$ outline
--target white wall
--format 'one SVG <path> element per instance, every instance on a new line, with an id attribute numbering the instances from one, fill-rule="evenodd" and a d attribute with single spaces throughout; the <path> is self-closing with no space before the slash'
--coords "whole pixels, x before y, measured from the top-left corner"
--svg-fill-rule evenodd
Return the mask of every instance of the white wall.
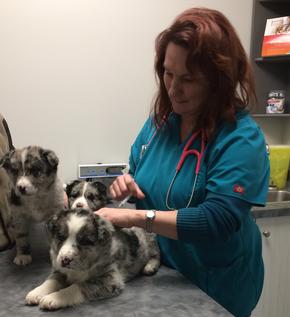
<path id="1" fill-rule="evenodd" d="M 148 114 L 155 89 L 153 70 L 154 52 L 154 40 L 158 33 L 170 24 L 175 16 L 183 10 L 192 6 L 205 6 L 222 11 L 232 22 L 236 28 L 247 51 L 249 53 L 252 6 L 252 0 L 235 1 L 229 0 L 213 1 L 161 0 L 0 0 L 0 111 L 8 121 L 16 147 L 35 144 L 55 150 L 60 159 L 60 175 L 65 182 L 77 177 L 77 167 L 78 163 L 115 162 L 127 162 L 130 146 Z"/>

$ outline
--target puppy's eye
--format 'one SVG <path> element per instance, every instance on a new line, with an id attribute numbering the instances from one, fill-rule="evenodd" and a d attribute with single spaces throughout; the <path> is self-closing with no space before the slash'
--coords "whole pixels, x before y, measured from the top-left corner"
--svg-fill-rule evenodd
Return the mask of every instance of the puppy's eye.
<path id="1" fill-rule="evenodd" d="M 10 165 L 10 169 L 9 167 L 11 174 L 16 175 L 18 174 L 18 170 L 17 167 L 11 166 Z"/>
<path id="2" fill-rule="evenodd" d="M 34 177 L 38 177 L 41 173 L 41 169 L 37 166 L 33 166 L 29 169 L 30 175 L 31 173 Z"/>
<path id="3" fill-rule="evenodd" d="M 56 238 L 61 242 L 65 241 L 67 237 L 66 236 L 64 233 L 58 231 L 57 233 L 56 231 Z"/>
<path id="4" fill-rule="evenodd" d="M 94 200 L 95 199 L 95 195 L 94 194 L 90 194 L 86 197 L 90 200 Z"/>
<path id="5" fill-rule="evenodd" d="M 71 196 L 69 197 L 76 198 L 79 196 L 78 192 L 73 192 L 69 195 Z"/>
<path id="6" fill-rule="evenodd" d="M 41 166 L 40 166 L 36 164 L 34 165 L 33 165 L 28 168 L 28 172 L 35 177 L 38 177 L 40 175 L 41 171 Z"/>
<path id="7" fill-rule="evenodd" d="M 19 166 L 16 164 L 7 163 L 4 167 L 5 167 L 7 171 L 8 171 L 15 176 L 19 174 L 17 173 L 21 170 L 20 166 Z"/>
<path id="8" fill-rule="evenodd" d="M 94 240 L 87 236 L 82 236 L 78 238 L 78 241 L 80 245 L 88 246 L 93 245 L 94 245 Z"/>

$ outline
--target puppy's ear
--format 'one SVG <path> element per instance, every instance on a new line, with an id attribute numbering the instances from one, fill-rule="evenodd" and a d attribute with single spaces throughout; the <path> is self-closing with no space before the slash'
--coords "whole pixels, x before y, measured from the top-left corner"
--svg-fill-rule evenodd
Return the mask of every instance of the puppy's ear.
<path id="1" fill-rule="evenodd" d="M 57 230 L 57 225 L 59 221 L 62 217 L 66 216 L 69 211 L 70 210 L 64 209 L 60 210 L 59 210 L 46 221 L 45 225 L 47 230 L 50 234 L 54 234 Z"/>
<path id="2" fill-rule="evenodd" d="M 52 216 L 46 221 L 45 226 L 48 232 L 52 234 L 56 231 L 56 226 L 59 216 L 58 218 L 58 214 L 56 214 Z"/>
<path id="3" fill-rule="evenodd" d="M 47 164 L 50 167 L 49 170 L 54 171 L 56 171 L 58 166 L 59 160 L 55 153 L 53 151 L 44 149 L 41 149 L 40 152 L 41 156 L 43 159 Z"/>
<path id="4" fill-rule="evenodd" d="M 0 167 L 2 167 L 7 170 L 11 166 L 10 163 L 11 158 L 15 151 L 13 150 L 8 152 L 0 159 Z"/>
<path id="5" fill-rule="evenodd" d="M 102 196 L 107 196 L 107 187 L 102 183 L 97 181 L 93 181 L 95 182 L 92 182 L 92 184 L 98 191 Z"/>
<path id="6" fill-rule="evenodd" d="M 66 192 L 68 197 L 70 197 L 73 187 L 81 182 L 82 181 L 76 180 L 73 181 L 68 184 L 67 185 L 65 189 Z"/>
<path id="7" fill-rule="evenodd" d="M 93 216 L 94 221 L 94 225 L 96 229 L 97 239 L 98 237 L 98 242 L 102 245 L 104 245 L 109 242 L 112 238 L 113 233 L 115 230 L 112 224 L 113 223 L 111 223 L 105 219 L 94 213 Z"/>
<path id="8" fill-rule="evenodd" d="M 106 186 L 104 184 L 97 181 L 96 181 L 92 183 L 95 188 L 97 189 L 100 194 L 101 197 L 104 203 L 107 204 L 112 202 L 108 195 L 108 191 Z"/>

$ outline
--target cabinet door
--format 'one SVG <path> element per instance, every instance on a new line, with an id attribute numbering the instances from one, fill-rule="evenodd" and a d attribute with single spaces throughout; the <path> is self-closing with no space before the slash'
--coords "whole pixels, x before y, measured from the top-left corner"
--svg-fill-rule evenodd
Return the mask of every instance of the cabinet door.
<path id="1" fill-rule="evenodd" d="M 265 218 L 258 219 L 257 222 L 262 234 L 263 246 L 263 256 L 265 267 L 265 278 L 263 292 L 257 307 L 251 316 L 258 317 L 284 317 L 289 316 L 290 308 L 290 228 L 290 216 L 281 217 Z"/>

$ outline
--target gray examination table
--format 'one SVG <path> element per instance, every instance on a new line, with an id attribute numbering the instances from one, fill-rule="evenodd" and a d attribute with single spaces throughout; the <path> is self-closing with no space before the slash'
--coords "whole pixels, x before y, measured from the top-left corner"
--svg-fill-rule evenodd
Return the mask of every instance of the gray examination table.
<path id="1" fill-rule="evenodd" d="M 44 229 L 42 224 L 34 226 L 31 235 L 33 263 L 26 267 L 18 267 L 12 263 L 15 250 L 10 250 L 0 253 L 0 317 L 8 317 L 13 316 L 26 317 L 35 317 L 39 316 L 54 317 L 62 316 L 75 317 L 97 316 L 108 317 L 118 317 L 122 316 L 127 317 L 149 317 L 154 316 L 163 317 L 174 316 L 178 317 L 189 316 L 209 317 L 224 316 L 233 316 L 224 309 L 207 295 L 176 272 L 166 267 L 162 266 L 157 274 L 152 277 L 147 277 L 143 276 L 129 282 L 121 295 L 114 298 L 87 303 L 76 307 L 59 310 L 55 312 L 41 312 L 37 306 L 31 307 L 25 305 L 25 295 L 32 289 L 44 281 L 50 270 L 50 264 L 48 252 L 48 245 Z"/>

